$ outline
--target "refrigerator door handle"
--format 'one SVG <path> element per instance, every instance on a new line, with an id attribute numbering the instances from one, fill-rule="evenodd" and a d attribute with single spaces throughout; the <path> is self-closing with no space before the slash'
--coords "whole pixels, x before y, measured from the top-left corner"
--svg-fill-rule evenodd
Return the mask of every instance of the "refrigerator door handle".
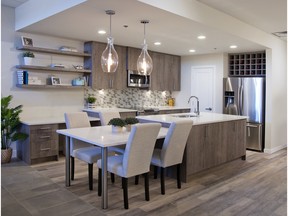
<path id="1" fill-rule="evenodd" d="M 242 84 L 239 88 L 238 94 L 239 93 L 238 97 L 239 103 L 239 113 L 242 117 L 243 113 L 243 86 Z"/>

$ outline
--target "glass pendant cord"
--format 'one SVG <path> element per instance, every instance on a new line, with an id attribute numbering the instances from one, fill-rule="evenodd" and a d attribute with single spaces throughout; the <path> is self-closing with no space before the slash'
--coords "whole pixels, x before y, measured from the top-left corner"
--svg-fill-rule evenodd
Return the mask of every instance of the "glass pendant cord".
<path id="1" fill-rule="evenodd" d="M 118 55 L 115 49 L 114 50 L 113 39 L 111 35 L 112 30 L 111 25 L 112 27 L 111 16 L 115 14 L 115 12 L 111 10 L 107 10 L 105 14 L 110 15 L 110 29 L 109 36 L 107 39 L 107 46 L 105 50 L 103 52 L 101 58 L 101 64 L 103 72 L 111 73 L 116 71 L 118 66 Z"/>
<path id="2" fill-rule="evenodd" d="M 145 24 L 149 23 L 149 21 L 147 20 L 142 20 L 141 23 L 144 24 L 144 42 L 140 56 L 138 57 L 137 64 L 137 69 L 138 73 L 146 76 L 151 74 L 153 69 L 153 63 L 151 58 L 148 52 L 148 47 L 146 43 L 146 28 Z"/>

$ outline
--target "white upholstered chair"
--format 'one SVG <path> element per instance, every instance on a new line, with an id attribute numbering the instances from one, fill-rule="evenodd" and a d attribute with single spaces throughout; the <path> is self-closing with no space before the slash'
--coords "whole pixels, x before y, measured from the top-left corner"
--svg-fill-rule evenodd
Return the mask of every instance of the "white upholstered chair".
<path id="1" fill-rule="evenodd" d="M 88 163 L 89 189 L 93 191 L 93 163 L 94 163 L 98 162 L 96 161 L 101 158 L 101 150 L 100 148 L 95 146 L 76 139 L 72 139 L 70 146 L 71 171 L 71 180 L 74 180 L 75 162 L 75 158 L 76 158 L 85 162 Z M 67 129 L 74 128 L 76 128 L 91 127 L 90 122 L 88 116 L 86 112 L 75 112 L 71 113 L 65 113 L 64 115 Z M 114 180 L 113 175 L 112 177 L 112 183 Z"/>
<path id="2" fill-rule="evenodd" d="M 106 111 L 104 112 L 99 112 L 99 116 L 101 124 L 101 126 L 103 126 L 108 125 L 109 121 L 113 118 L 120 118 L 120 116 L 119 112 L 110 111 Z"/>
<path id="3" fill-rule="evenodd" d="M 99 112 L 99 116 L 101 124 L 101 126 L 103 126 L 108 125 L 109 121 L 113 118 L 120 118 L 120 114 L 119 112 L 111 111 L 106 111 L 104 112 Z M 109 147 L 109 151 L 113 151 L 117 153 L 123 154 L 125 150 L 125 145 L 121 146 L 115 147 Z"/>
<path id="4" fill-rule="evenodd" d="M 127 186 L 128 182 L 128 178 L 139 175 L 144 174 L 145 178 L 145 199 L 149 202 L 149 176 L 150 164 L 153 151 L 161 125 L 160 123 L 147 123 L 145 124 L 139 124 L 131 126 L 131 132 L 129 136 L 128 141 L 126 145 L 125 151 L 123 155 L 109 156 L 107 162 L 108 160 L 107 169 L 108 171 L 122 177 L 122 184 L 124 200 L 124 208 L 128 210 L 128 190 Z M 99 169 L 100 176 L 101 178 L 101 160 L 97 160 L 97 165 Z M 99 190 L 101 190 L 101 184 L 98 186 L 98 195 L 100 195 Z M 102 182 L 99 180 L 98 184 Z"/>
<path id="5" fill-rule="evenodd" d="M 169 128 L 163 144 L 162 149 L 155 149 L 152 157 L 151 164 L 155 166 L 154 169 L 154 178 L 157 178 L 157 167 L 161 167 L 161 172 L 160 176 L 161 182 L 161 194 L 165 194 L 165 168 L 175 165 L 177 165 L 177 184 L 178 188 L 181 188 L 181 173 L 180 166 L 182 162 L 185 148 L 187 140 L 191 130 L 194 121 L 186 119 L 187 120 L 182 120 L 172 123 Z"/>

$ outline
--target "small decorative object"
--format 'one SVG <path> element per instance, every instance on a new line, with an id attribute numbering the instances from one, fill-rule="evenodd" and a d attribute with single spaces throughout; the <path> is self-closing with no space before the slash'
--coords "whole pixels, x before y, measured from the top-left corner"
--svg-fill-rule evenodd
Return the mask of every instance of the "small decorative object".
<path id="1" fill-rule="evenodd" d="M 62 64 L 50 64 L 50 67 L 55 68 L 66 68 L 66 66 Z"/>
<path id="2" fill-rule="evenodd" d="M 131 117 L 129 117 L 125 119 L 126 125 L 126 129 L 127 131 L 131 131 L 131 125 L 139 123 L 139 120 L 137 118 Z"/>
<path id="3" fill-rule="evenodd" d="M 16 141 L 25 140 L 28 136 L 27 134 L 19 132 L 20 122 L 19 114 L 22 112 L 22 105 L 19 105 L 13 108 L 9 108 L 10 103 L 12 99 L 12 95 L 9 95 L 9 96 L 1 98 L 1 163 L 7 163 L 11 161 L 12 153 L 12 148 L 10 147 L 13 142 Z"/>
<path id="4" fill-rule="evenodd" d="M 74 69 L 79 70 L 83 70 L 83 65 L 73 65 Z"/>
<path id="5" fill-rule="evenodd" d="M 89 94 L 88 92 L 88 95 L 86 99 L 87 103 L 87 105 L 88 109 L 92 109 L 96 107 L 95 101 L 96 103 L 96 98 L 93 94 Z"/>
<path id="6" fill-rule="evenodd" d="M 61 85 L 61 79 L 57 77 L 51 77 L 51 81 L 52 85 Z"/>
<path id="7" fill-rule="evenodd" d="M 63 46 L 62 46 L 58 49 L 61 51 L 66 51 L 73 52 L 77 52 L 79 51 L 75 48 L 73 47 Z"/>
<path id="8" fill-rule="evenodd" d="M 35 56 L 34 53 L 30 52 L 32 51 L 28 51 L 23 53 L 24 61 L 24 65 L 32 65 L 33 64 L 33 60 Z"/>
<path id="9" fill-rule="evenodd" d="M 119 118 L 112 118 L 108 123 L 108 125 L 112 125 L 112 132 L 121 132 L 123 131 L 123 127 L 127 124 L 126 123 L 123 119 Z"/>
<path id="10" fill-rule="evenodd" d="M 33 46 L 33 40 L 30 38 L 23 36 L 21 36 L 22 45 L 25 46 Z"/>
<path id="11" fill-rule="evenodd" d="M 85 85 L 85 81 L 84 77 L 78 77 L 80 78 L 76 78 L 72 80 L 72 86 L 84 86 Z"/>

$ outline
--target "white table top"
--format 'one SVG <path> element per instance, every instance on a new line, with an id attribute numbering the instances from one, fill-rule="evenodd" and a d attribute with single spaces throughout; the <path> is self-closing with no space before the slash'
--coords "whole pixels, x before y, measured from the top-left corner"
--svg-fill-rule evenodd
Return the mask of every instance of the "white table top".
<path id="1" fill-rule="evenodd" d="M 86 142 L 102 147 L 108 147 L 126 144 L 129 136 L 130 132 L 127 132 L 125 128 L 124 128 L 123 132 L 119 132 L 119 133 L 112 132 L 112 127 L 113 126 L 110 125 L 106 126 L 101 126 L 95 127 L 81 128 L 67 129 L 57 130 L 56 132 L 60 134 Z M 161 127 L 160 131 L 157 138 L 159 139 L 161 138 L 165 138 L 166 135 L 168 131 L 168 128 Z"/>
<path id="2" fill-rule="evenodd" d="M 141 119 L 152 122 L 167 123 L 171 124 L 172 122 L 176 122 L 180 120 L 191 119 L 193 120 L 193 125 L 197 125 L 214 123 L 230 121 L 239 120 L 249 118 L 246 116 L 242 116 L 230 115 L 214 113 L 202 112 L 201 111 L 200 116 L 194 117 L 185 118 L 175 117 L 178 115 L 196 115 L 193 113 L 186 113 L 172 114 L 158 115 L 138 116 L 136 117 L 141 120 Z"/>
<path id="3" fill-rule="evenodd" d="M 88 108 L 82 109 L 82 111 L 94 113 L 105 112 L 137 112 L 137 110 L 131 109 L 120 108 L 114 107 L 116 108 L 112 107 L 114 108 L 107 108 L 95 107 L 97 108 L 89 109 Z"/>

